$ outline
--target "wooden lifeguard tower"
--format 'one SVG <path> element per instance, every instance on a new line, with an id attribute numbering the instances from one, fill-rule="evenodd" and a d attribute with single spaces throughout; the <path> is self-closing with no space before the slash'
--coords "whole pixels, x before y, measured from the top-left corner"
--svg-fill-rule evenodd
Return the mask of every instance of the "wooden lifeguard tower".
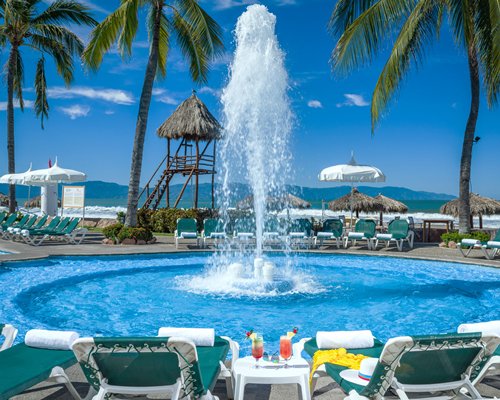
<path id="1" fill-rule="evenodd" d="M 216 153 L 216 142 L 220 134 L 221 126 L 202 101 L 197 96 L 194 90 L 192 95 L 177 107 L 173 114 L 157 129 L 158 136 L 167 139 L 167 154 L 143 189 L 141 196 L 146 193 L 146 199 L 142 208 L 156 209 L 160 207 L 163 196 L 166 196 L 165 206 L 170 209 L 171 199 L 170 185 L 174 177 L 179 176 L 183 179 L 184 183 L 173 204 L 173 209 L 178 206 L 189 183 L 194 183 L 193 207 L 198 209 L 199 183 L 199 177 L 203 175 L 211 175 L 211 204 L 214 209 L 214 189 Z M 176 150 L 172 153 L 171 145 L 173 140 L 181 140 Z M 156 183 L 152 186 L 156 178 Z"/>

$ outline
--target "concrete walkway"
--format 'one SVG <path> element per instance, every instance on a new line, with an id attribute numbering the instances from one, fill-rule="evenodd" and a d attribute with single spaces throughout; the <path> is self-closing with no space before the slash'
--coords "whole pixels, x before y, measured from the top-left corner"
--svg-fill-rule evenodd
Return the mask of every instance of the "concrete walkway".
<path id="1" fill-rule="evenodd" d="M 167 253 L 179 251 L 202 251 L 194 246 L 181 245 L 179 250 L 175 249 L 173 238 L 164 236 L 158 238 L 158 242 L 152 245 L 132 246 L 109 246 L 101 244 L 102 234 L 92 234 L 80 245 L 70 245 L 53 242 L 48 242 L 39 247 L 35 247 L 20 243 L 0 240 L 0 249 L 11 254 L 0 254 L 0 261 L 16 261 L 43 258 L 51 256 L 68 256 L 75 255 L 80 256 L 161 253 Z M 316 250 L 310 250 L 310 252 L 330 254 L 348 254 L 398 257 L 478 264 L 490 267 L 500 267 L 500 257 L 493 261 L 486 260 L 480 251 L 474 251 L 470 258 L 463 258 L 457 249 L 440 248 L 435 244 L 426 245 L 416 244 L 415 249 L 399 252 L 393 247 L 388 249 L 382 248 L 372 252 L 363 247 L 358 247 L 347 249 L 338 249 L 334 246 L 329 246 Z M 253 400 L 289 400 L 298 399 L 297 388 L 292 385 L 276 385 L 270 386 L 258 385 L 248 385 L 244 399 Z M 22 394 L 12 398 L 22 400 L 68 400 L 72 398 L 64 387 L 45 382 L 36 386 Z M 320 378 L 313 399 L 324 400 L 341 400 L 346 396 L 330 378 Z M 79 366 L 75 365 L 66 371 L 83 396 L 88 392 L 88 386 Z M 486 397 L 500 397 L 500 380 L 486 379 L 479 386 L 480 393 Z M 221 400 L 227 400 L 224 383 L 220 381 L 217 385 L 214 392 Z"/>

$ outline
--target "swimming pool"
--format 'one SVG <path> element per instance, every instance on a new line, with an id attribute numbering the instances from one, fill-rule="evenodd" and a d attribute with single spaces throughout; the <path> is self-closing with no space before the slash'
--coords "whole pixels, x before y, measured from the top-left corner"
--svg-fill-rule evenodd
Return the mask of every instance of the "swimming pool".
<path id="1" fill-rule="evenodd" d="M 296 254 L 293 260 L 297 270 L 306 273 L 315 280 L 315 290 L 307 293 L 293 293 L 283 296 L 242 296 L 197 292 L 184 283 L 202 274 L 210 253 L 178 253 L 174 254 L 89 257 L 58 257 L 32 261 L 0 264 L 0 322 L 11 323 L 20 329 L 20 339 L 29 328 L 73 329 L 84 335 L 155 335 L 160 326 L 214 327 L 217 333 L 227 335 L 238 341 L 244 338 L 246 330 L 252 329 L 263 333 L 270 350 L 278 348 L 279 336 L 295 326 L 299 327 L 299 338 L 314 335 L 317 330 L 339 330 L 370 329 L 382 340 L 398 335 L 436 333 L 454 331 L 461 322 L 500 319 L 500 270 L 462 264 L 384 257 L 348 255 Z M 278 264 L 285 258 L 282 254 L 266 255 Z"/>

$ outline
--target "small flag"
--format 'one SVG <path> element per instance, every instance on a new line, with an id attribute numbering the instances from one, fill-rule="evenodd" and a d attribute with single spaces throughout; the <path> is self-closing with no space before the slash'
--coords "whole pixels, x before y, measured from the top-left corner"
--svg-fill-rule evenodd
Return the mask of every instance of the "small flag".
<path id="1" fill-rule="evenodd" d="M 53 167 L 52 166 L 52 162 L 50 158 L 49 157 L 48 164 L 49 168 Z"/>

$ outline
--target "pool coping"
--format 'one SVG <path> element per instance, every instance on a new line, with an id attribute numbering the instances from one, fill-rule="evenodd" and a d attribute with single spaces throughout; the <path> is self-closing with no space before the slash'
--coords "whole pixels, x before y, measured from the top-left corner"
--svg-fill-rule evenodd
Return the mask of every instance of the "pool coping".
<path id="1" fill-rule="evenodd" d="M 48 258 L 55 256 L 106 256 L 160 254 L 214 252 L 213 248 L 202 249 L 194 248 L 184 245 L 176 249 L 172 237 L 159 237 L 157 243 L 150 245 L 134 245 L 126 246 L 118 245 L 112 246 L 99 243 L 87 243 L 79 245 L 57 244 L 44 245 L 40 247 L 34 247 L 23 243 L 0 241 L 0 250 L 8 251 L 8 254 L 0 254 L 0 265 L 4 262 L 25 261 Z M 440 248 L 437 244 L 426 245 L 416 244 L 414 249 L 401 252 L 397 251 L 393 248 L 388 249 L 382 248 L 374 251 L 357 248 L 339 249 L 332 245 L 324 249 L 300 249 L 297 253 L 322 254 L 328 255 L 341 254 L 365 256 L 387 257 L 455 263 L 488 267 L 500 268 L 500 260 L 487 260 L 486 258 L 462 257 L 457 249 Z M 282 252 L 282 250 L 271 250 L 268 252 Z"/>

